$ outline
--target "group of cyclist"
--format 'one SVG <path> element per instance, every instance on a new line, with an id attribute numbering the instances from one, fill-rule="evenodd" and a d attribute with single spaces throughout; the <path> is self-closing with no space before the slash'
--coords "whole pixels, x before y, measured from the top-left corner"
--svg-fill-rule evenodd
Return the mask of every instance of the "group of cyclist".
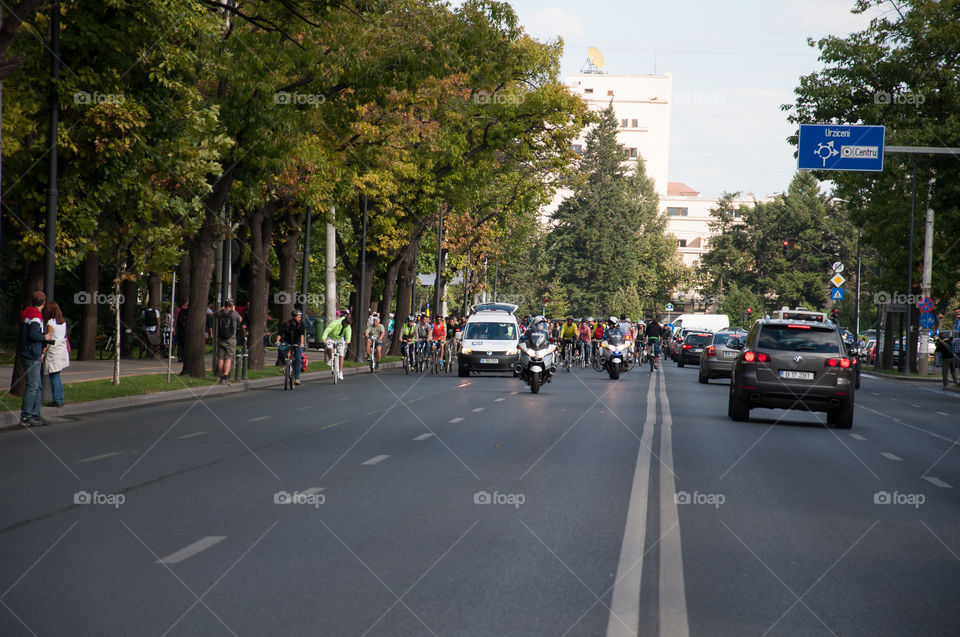
<path id="1" fill-rule="evenodd" d="M 456 334 L 462 331 L 466 323 L 466 319 L 453 316 L 440 316 L 432 318 L 424 314 L 417 316 L 410 314 L 399 332 L 403 348 L 402 352 L 410 368 L 422 367 L 417 363 L 428 360 L 435 351 L 440 361 L 445 361 L 448 356 L 456 354 L 457 343 Z"/>
<path id="2" fill-rule="evenodd" d="M 572 346 L 569 350 L 576 356 L 582 358 L 587 365 L 592 364 L 599 351 L 600 343 L 611 336 L 613 329 L 622 337 L 633 344 L 635 354 L 639 357 L 645 353 L 652 358 L 654 368 L 658 367 L 661 354 L 661 342 L 665 342 L 670 336 L 670 327 L 660 323 L 655 317 L 646 321 L 631 321 L 621 314 L 619 318 L 611 315 L 606 321 L 589 317 L 578 320 L 569 315 L 565 321 L 556 320 L 550 321 L 542 316 L 533 317 L 527 316 L 521 322 L 521 335 L 532 329 L 540 329 L 546 331 L 554 342 L 559 344 L 560 352 L 566 355 L 568 345 Z"/>

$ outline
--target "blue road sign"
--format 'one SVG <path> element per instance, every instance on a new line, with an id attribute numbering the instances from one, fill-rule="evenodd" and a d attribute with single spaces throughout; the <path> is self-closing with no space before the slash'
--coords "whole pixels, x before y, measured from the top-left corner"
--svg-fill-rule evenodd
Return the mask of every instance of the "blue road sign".
<path id="1" fill-rule="evenodd" d="M 667 303 L 665 306 L 665 311 L 670 312 L 672 312 L 674 309 L 674 305 L 671 303 Z"/>
<path id="2" fill-rule="evenodd" d="M 920 325 L 924 328 L 930 329 L 934 327 L 936 323 L 936 320 L 934 316 L 931 312 L 923 312 L 920 317 Z"/>
<path id="3" fill-rule="evenodd" d="M 837 125 L 825 125 L 801 124 L 799 130 L 798 153 L 798 169 L 812 170 L 883 171 L 883 154 L 885 126 Z"/>
<path id="4" fill-rule="evenodd" d="M 844 300 L 844 287 L 831 287 L 831 293 L 830 298 L 833 300 Z"/>
<path id="5" fill-rule="evenodd" d="M 933 300 L 928 297 L 924 297 L 918 302 L 917 306 L 920 311 L 924 313 L 932 312 L 934 309 L 934 304 Z"/>
<path id="6" fill-rule="evenodd" d="M 960 319 L 958 319 L 955 323 L 954 330 L 958 332 L 960 332 Z"/>

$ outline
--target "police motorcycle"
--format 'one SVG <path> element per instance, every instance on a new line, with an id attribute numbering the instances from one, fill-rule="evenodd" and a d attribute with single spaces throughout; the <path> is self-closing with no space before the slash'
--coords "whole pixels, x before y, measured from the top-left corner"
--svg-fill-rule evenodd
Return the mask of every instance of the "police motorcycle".
<path id="1" fill-rule="evenodd" d="M 538 393 L 541 386 L 546 383 L 551 382 L 554 374 L 557 370 L 557 345 L 550 342 L 550 336 L 544 327 L 547 321 L 542 317 L 538 316 L 524 335 L 523 340 L 518 344 L 519 358 L 514 370 L 519 378 L 529 385 L 532 393 Z"/>
<path id="2" fill-rule="evenodd" d="M 628 372 L 633 363 L 632 344 L 619 328 L 615 317 L 611 316 L 608 329 L 605 334 L 599 350 L 599 354 L 594 361 L 594 369 L 599 372 L 606 370 L 611 380 L 618 380 L 622 372 Z"/>

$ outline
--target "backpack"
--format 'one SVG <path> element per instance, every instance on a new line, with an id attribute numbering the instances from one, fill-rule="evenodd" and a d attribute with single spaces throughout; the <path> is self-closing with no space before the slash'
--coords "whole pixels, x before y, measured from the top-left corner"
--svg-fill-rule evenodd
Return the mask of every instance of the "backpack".
<path id="1" fill-rule="evenodd" d="M 155 327 L 158 325 L 158 321 L 157 314 L 156 310 L 150 309 L 148 308 L 144 313 L 144 327 Z"/>
<path id="2" fill-rule="evenodd" d="M 236 323 L 232 315 L 232 312 L 220 311 L 218 318 L 218 340 L 227 340 L 233 338 L 236 332 Z"/>

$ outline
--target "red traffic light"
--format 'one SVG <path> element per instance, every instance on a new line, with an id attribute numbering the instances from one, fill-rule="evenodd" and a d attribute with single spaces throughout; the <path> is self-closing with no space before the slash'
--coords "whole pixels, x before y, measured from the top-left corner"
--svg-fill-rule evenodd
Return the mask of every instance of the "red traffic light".
<path id="1" fill-rule="evenodd" d="M 788 247 L 789 245 L 789 241 L 787 240 L 783 240 L 782 244 L 784 248 Z"/>
<path id="2" fill-rule="evenodd" d="M 747 308 L 746 310 L 747 314 L 751 314 L 752 313 L 752 309 L 751 308 Z"/>

